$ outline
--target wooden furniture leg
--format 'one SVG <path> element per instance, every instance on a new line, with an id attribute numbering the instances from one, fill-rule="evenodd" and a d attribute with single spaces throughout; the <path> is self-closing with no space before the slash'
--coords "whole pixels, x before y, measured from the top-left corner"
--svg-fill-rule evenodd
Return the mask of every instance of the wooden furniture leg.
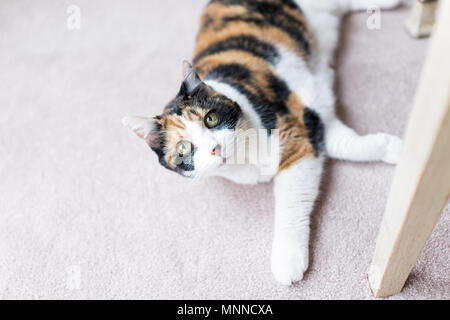
<path id="1" fill-rule="evenodd" d="M 369 270 L 369 283 L 375 296 L 383 297 L 399 293 L 433 230 L 448 199 L 450 191 L 450 30 L 450 0 L 440 1 L 437 23 L 431 41 L 429 54 L 426 61 L 406 133 L 404 145 L 400 161 L 395 173 L 383 220 L 380 228 L 373 260 Z"/>
<path id="2" fill-rule="evenodd" d="M 407 29 L 412 36 L 417 38 L 429 36 L 432 32 L 435 21 L 435 12 L 437 4 L 437 0 L 414 0 L 413 8 L 410 16 L 407 20 L 405 25 Z"/>

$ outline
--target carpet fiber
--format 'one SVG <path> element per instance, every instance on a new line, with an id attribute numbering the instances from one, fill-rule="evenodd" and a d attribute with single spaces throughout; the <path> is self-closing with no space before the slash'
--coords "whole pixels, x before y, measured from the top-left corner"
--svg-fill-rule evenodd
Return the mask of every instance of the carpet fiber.
<path id="1" fill-rule="evenodd" d="M 366 278 L 394 169 L 386 164 L 360 164 L 332 161 L 327 163 L 321 194 L 312 218 L 310 266 L 302 282 L 292 287 L 282 287 L 272 277 L 269 260 L 273 221 L 272 185 L 239 186 L 218 178 L 200 181 L 186 180 L 162 168 L 153 153 L 120 123 L 125 114 L 152 115 L 158 113 L 178 89 L 181 79 L 181 59 L 191 57 L 201 9 L 207 2 L 170 0 L 158 1 L 62 0 L 2 0 L 0 7 L 0 298 L 95 299 L 373 299 Z M 369 13 L 352 14 L 344 20 L 338 59 L 338 112 L 341 118 L 360 133 L 385 132 L 400 135 L 404 132 L 429 40 L 414 40 L 406 34 L 403 24 L 409 12 L 406 0 L 402 8 L 381 14 L 381 30 L 370 30 L 365 26 Z M 450 299 L 449 210 L 448 205 L 402 292 L 393 299 Z M 80 30 L 69 30 L 67 7 L 75 2 L 81 10 Z"/>

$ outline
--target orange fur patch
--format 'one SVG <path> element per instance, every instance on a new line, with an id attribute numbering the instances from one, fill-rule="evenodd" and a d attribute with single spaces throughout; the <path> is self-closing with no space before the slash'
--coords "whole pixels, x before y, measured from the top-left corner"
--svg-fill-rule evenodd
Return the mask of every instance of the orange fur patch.
<path id="1" fill-rule="evenodd" d="M 305 57 L 305 52 L 299 48 L 298 43 L 288 34 L 284 31 L 274 26 L 268 26 L 260 27 L 251 23 L 243 21 L 233 21 L 227 22 L 226 28 L 221 28 L 223 23 L 222 20 L 224 17 L 237 16 L 250 16 L 244 6 L 236 5 L 224 5 L 217 3 L 212 3 L 205 8 L 202 18 L 202 25 L 205 25 L 206 21 L 210 18 L 210 23 L 208 27 L 202 27 L 197 37 L 197 41 L 194 53 L 195 56 L 209 46 L 216 42 L 222 41 L 228 38 L 242 35 L 253 36 L 263 41 L 266 41 L 274 45 L 282 44 L 283 45 L 301 57 Z M 284 11 L 297 21 L 301 22 L 305 28 L 305 35 L 308 40 L 312 40 L 311 35 L 306 28 L 306 23 L 305 19 L 301 13 L 284 5 Z"/>
<path id="2" fill-rule="evenodd" d="M 242 84 L 248 91 L 255 95 L 259 94 L 251 84 L 256 84 L 258 88 L 260 88 L 268 99 L 272 100 L 275 98 L 275 94 L 267 81 L 266 74 L 272 73 L 271 69 L 267 62 L 263 59 L 256 57 L 250 53 L 236 50 L 231 50 L 207 56 L 200 60 L 200 61 L 196 66 L 198 72 L 201 77 L 220 65 L 231 64 L 238 64 L 243 66 L 251 72 L 252 76 L 252 83 L 243 81 Z"/>
<path id="3" fill-rule="evenodd" d="M 303 110 L 300 120 L 297 116 L 291 115 L 287 115 L 278 118 L 277 127 L 280 131 L 280 142 L 282 146 L 282 154 L 279 166 L 278 173 L 290 167 L 304 157 L 315 157 L 314 147 L 310 144 L 307 131 L 302 121 L 303 115 Z"/>

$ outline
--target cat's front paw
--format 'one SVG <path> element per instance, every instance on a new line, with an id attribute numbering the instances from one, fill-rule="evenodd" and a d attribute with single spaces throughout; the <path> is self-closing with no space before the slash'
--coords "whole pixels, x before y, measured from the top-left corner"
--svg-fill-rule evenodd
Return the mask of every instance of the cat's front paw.
<path id="1" fill-rule="evenodd" d="M 377 134 L 385 140 L 384 152 L 384 156 L 381 160 L 386 163 L 391 164 L 397 164 L 400 158 L 403 143 L 401 139 L 399 137 L 383 133 Z"/>
<path id="2" fill-rule="evenodd" d="M 288 238 L 290 237 L 284 237 L 284 238 L 275 240 L 272 247 L 271 268 L 275 279 L 284 285 L 290 285 L 303 279 L 303 275 L 308 267 L 308 260 L 309 256 L 308 247 L 304 248 L 299 243 L 297 237 Z"/>

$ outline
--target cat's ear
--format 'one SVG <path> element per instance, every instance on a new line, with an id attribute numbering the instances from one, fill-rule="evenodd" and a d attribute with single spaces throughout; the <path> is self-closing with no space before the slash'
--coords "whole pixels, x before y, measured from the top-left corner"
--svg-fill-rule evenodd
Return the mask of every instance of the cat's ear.
<path id="1" fill-rule="evenodd" d="M 188 61 L 184 60 L 183 60 L 182 64 L 183 78 L 183 83 L 179 93 L 179 95 L 190 96 L 198 89 L 201 87 L 206 86 L 201 80 L 197 74 L 194 70 L 192 66 Z"/>
<path id="2" fill-rule="evenodd" d="M 122 119 L 123 125 L 131 129 L 137 136 L 146 141 L 148 145 L 152 148 L 156 149 L 160 147 L 160 143 L 158 125 L 155 118 L 151 118 L 132 116 L 127 116 Z"/>

